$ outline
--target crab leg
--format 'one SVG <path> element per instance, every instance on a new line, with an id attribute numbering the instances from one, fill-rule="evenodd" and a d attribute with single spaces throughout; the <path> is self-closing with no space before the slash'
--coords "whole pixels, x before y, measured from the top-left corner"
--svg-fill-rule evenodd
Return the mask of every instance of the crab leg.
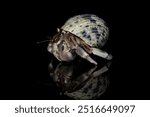
<path id="1" fill-rule="evenodd" d="M 109 62 L 100 69 L 96 71 L 92 74 L 92 77 L 96 77 L 99 76 L 104 73 L 108 71 L 111 64 L 110 60 Z"/>
<path id="2" fill-rule="evenodd" d="M 93 54 L 106 59 L 109 60 L 113 59 L 112 58 L 112 55 L 107 53 L 107 52 L 101 50 L 96 48 L 92 48 L 92 52 Z"/>
<path id="3" fill-rule="evenodd" d="M 79 56 L 83 58 L 96 65 L 97 65 L 97 62 L 92 59 L 87 52 L 80 47 L 77 47 L 75 51 Z"/>

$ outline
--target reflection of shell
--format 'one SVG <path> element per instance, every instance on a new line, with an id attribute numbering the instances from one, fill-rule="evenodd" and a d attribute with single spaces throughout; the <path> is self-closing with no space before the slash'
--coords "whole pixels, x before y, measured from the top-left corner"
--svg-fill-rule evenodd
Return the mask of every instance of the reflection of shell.
<path id="1" fill-rule="evenodd" d="M 87 65 L 86 66 L 87 70 L 84 70 L 81 73 L 82 66 L 85 69 L 85 66 L 80 65 L 80 71 L 77 63 L 67 64 L 65 64 L 61 63 L 56 66 L 55 70 L 51 63 L 49 66 L 49 71 L 51 71 L 51 78 L 52 76 L 55 83 L 56 83 L 58 87 L 60 87 L 62 92 L 64 92 L 64 94 L 72 98 L 77 99 L 96 99 L 102 95 L 105 91 L 106 90 L 108 85 L 109 85 L 108 72 L 111 62 L 109 62 L 102 67 L 103 68 L 98 68 L 97 66 L 91 67 Z M 77 71 L 79 70 L 80 72 Z"/>
<path id="2" fill-rule="evenodd" d="M 75 99 L 96 99 L 102 95 L 105 91 L 106 90 L 109 83 L 109 81 L 107 77 L 108 76 L 98 76 L 100 77 L 92 78 L 80 89 L 76 91 L 71 93 L 67 93 L 67 92 L 65 93 L 66 95 Z M 106 73 L 105 75 L 107 75 Z"/>
<path id="3" fill-rule="evenodd" d="M 69 32 L 79 37 L 84 40 L 87 44 L 93 47 L 102 47 L 106 42 L 109 34 L 109 30 L 107 26 L 106 25 L 105 21 L 97 16 L 92 14 L 82 14 L 84 15 L 79 15 L 72 17 L 68 20 L 66 22 L 61 28 L 64 30 Z"/>

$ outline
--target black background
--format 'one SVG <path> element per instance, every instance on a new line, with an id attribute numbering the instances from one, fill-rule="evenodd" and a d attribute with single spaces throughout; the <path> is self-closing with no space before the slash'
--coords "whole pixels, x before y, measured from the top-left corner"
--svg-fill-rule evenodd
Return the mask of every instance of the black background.
<path id="1" fill-rule="evenodd" d="M 148 70 L 148 47 L 145 41 L 149 37 L 146 37 L 147 33 L 147 29 L 144 27 L 147 27 L 146 15 L 146 7 L 141 8 L 142 4 L 137 5 L 137 4 L 113 2 L 113 3 L 108 2 L 104 3 L 100 1 L 98 2 L 88 2 L 80 4 L 76 1 L 60 3 L 58 0 L 56 3 L 52 2 L 46 3 L 34 2 L 36 3 L 19 3 L 19 2 L 14 5 L 6 3 L 6 7 L 2 9 L 4 10 L 2 19 L 3 31 L 4 31 L 2 40 L 2 54 L 1 58 L 3 59 L 1 69 L 2 69 L 1 82 L 1 99 L 71 99 L 65 96 L 60 96 L 57 87 L 54 85 L 48 85 L 48 83 L 52 81 L 49 76 L 47 68 L 52 56 L 48 53 L 46 48 L 48 43 L 45 43 L 38 45 L 35 43 L 38 41 L 46 40 L 48 36 L 53 36 L 56 32 L 56 28 L 62 26 L 66 20 L 72 16 L 80 14 L 89 13 L 96 14 L 107 22 L 110 32 L 109 40 L 104 49 L 112 53 L 114 57 L 111 70 L 111 76 L 110 85 L 106 92 L 98 99 L 150 99 L 149 93 Z M 39 82 L 47 83 L 47 85 L 40 84 Z"/>

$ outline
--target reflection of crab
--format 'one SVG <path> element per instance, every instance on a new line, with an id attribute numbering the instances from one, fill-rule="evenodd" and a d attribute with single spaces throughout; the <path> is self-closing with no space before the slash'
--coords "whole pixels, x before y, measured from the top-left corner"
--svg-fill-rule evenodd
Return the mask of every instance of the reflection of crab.
<path id="1" fill-rule="evenodd" d="M 107 26 L 105 25 L 106 23 L 101 19 L 95 15 L 89 14 L 83 14 L 85 15 L 80 15 L 70 18 L 61 29 L 58 29 L 58 34 L 57 34 L 51 39 L 49 44 L 48 47 L 48 51 L 54 55 L 59 61 L 70 61 L 74 59 L 76 55 L 78 55 L 83 58 L 96 65 L 97 65 L 97 62 L 88 55 L 93 54 L 98 56 L 109 60 L 112 59 L 112 56 L 106 52 L 99 49 L 99 48 L 103 47 L 107 40 L 109 34 L 109 30 Z"/>
<path id="2" fill-rule="evenodd" d="M 61 88 L 65 95 L 66 95 L 75 99 L 95 99 L 101 96 L 105 91 L 109 83 L 108 78 L 108 72 L 107 72 L 110 66 L 111 62 L 109 62 L 101 68 L 97 69 L 99 68 L 96 66 L 91 68 L 90 66 L 88 69 L 89 70 L 83 70 L 85 71 L 80 73 L 77 71 L 81 68 L 82 70 L 81 65 L 79 69 L 79 66 L 77 64 L 73 63 L 68 64 L 64 63 L 61 63 L 56 66 L 56 68 L 54 68 L 53 63 L 52 61 L 49 65 L 49 69 L 50 75 L 59 87 Z M 84 67 L 83 65 L 82 67 Z"/>

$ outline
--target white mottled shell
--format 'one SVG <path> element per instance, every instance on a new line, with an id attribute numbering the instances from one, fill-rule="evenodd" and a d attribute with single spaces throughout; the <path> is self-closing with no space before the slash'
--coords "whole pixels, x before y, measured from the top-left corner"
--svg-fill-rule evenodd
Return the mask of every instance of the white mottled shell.
<path id="1" fill-rule="evenodd" d="M 108 38 L 109 32 L 109 30 L 107 26 L 106 25 L 105 21 L 97 16 L 92 14 L 82 14 L 84 15 L 79 15 L 72 17 L 66 21 L 64 25 L 60 28 L 71 33 L 79 37 L 84 40 L 87 44 L 93 47 L 100 47 L 104 46 L 104 45 L 106 42 Z"/>

